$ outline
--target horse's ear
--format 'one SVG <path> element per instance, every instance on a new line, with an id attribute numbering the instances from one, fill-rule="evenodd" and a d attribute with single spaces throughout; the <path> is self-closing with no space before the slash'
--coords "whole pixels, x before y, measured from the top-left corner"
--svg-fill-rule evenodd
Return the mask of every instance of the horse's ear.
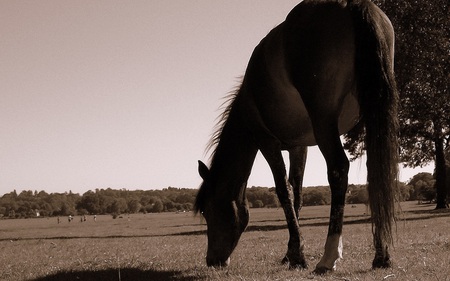
<path id="1" fill-rule="evenodd" d="M 199 160 L 198 163 L 198 170 L 199 174 L 202 178 L 205 181 L 209 179 L 210 172 L 208 168 L 203 162 Z"/>

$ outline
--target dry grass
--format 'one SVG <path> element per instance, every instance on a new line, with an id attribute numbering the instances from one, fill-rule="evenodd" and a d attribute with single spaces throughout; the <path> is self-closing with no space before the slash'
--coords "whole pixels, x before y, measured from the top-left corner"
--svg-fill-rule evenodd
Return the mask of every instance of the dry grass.
<path id="1" fill-rule="evenodd" d="M 450 280 L 450 215 L 449 211 L 435 212 L 432 205 L 419 205 L 411 202 L 403 205 L 403 220 L 398 223 L 398 234 L 395 248 L 392 252 L 395 267 L 384 270 L 371 270 L 370 266 L 374 254 L 371 244 L 371 227 L 365 214 L 365 206 L 346 207 L 346 224 L 344 228 L 344 259 L 339 262 L 337 271 L 325 276 L 315 276 L 310 273 L 321 256 L 326 234 L 329 207 L 305 207 L 302 211 L 302 229 L 306 244 L 306 256 L 311 267 L 307 270 L 290 270 L 279 262 L 285 252 L 288 236 L 281 210 L 267 209 L 251 209 L 251 221 L 232 257 L 231 264 L 227 269 L 206 268 L 204 260 L 207 240 L 205 234 L 206 227 L 200 219 L 189 214 L 141 214 L 114 220 L 108 216 L 99 216 L 96 223 L 91 218 L 86 222 L 81 223 L 76 218 L 70 225 L 65 219 L 58 226 L 56 219 L 8 220 L 0 221 L 0 280 L 209 280 L 401 280 Z"/>

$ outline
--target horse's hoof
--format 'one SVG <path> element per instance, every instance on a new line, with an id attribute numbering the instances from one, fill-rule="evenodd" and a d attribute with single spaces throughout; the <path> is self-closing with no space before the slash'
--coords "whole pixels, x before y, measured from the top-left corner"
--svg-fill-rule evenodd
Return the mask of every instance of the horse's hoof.
<path id="1" fill-rule="evenodd" d="M 230 263 L 230 258 L 229 256 L 226 260 L 210 259 L 207 258 L 207 266 L 209 267 L 220 268 L 227 267 Z"/>
<path id="2" fill-rule="evenodd" d="M 385 268 L 390 268 L 392 267 L 392 263 L 389 257 L 385 258 L 381 257 L 377 257 L 373 260 L 372 265 L 372 269 Z"/>
<path id="3" fill-rule="evenodd" d="M 289 263 L 289 269 L 297 269 L 301 270 L 309 268 L 308 267 L 307 263 L 303 261 L 304 262 L 294 263 Z"/>
<path id="4" fill-rule="evenodd" d="M 289 264 L 289 269 L 306 269 L 308 266 L 305 260 L 304 259 L 300 259 L 297 261 L 291 260 L 286 256 L 282 259 L 281 263 L 284 264 Z"/>
<path id="5" fill-rule="evenodd" d="M 319 275 L 324 275 L 331 272 L 334 269 L 330 269 L 325 267 L 316 267 L 314 271 L 313 272 L 314 274 Z"/>

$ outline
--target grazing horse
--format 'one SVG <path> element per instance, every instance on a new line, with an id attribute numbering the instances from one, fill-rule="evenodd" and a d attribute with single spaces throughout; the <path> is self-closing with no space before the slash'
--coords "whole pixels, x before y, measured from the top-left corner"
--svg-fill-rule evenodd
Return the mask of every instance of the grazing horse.
<path id="1" fill-rule="evenodd" d="M 392 231 L 395 214 L 395 190 L 398 171 L 397 114 L 398 94 L 396 90 L 393 70 L 394 34 L 392 26 L 386 15 L 369 0 L 306 0 L 297 5 L 288 15 L 284 22 L 273 29 L 254 49 L 240 87 L 232 97 L 222 116 L 219 129 L 210 141 L 215 148 L 209 168 L 199 160 L 199 174 L 204 179 L 196 198 L 196 211 L 202 213 L 206 220 L 208 244 L 206 261 L 208 266 L 224 266 L 229 264 L 230 257 L 249 221 L 248 205 L 245 194 L 246 185 L 256 154 L 260 150 L 270 166 L 275 182 L 276 192 L 285 214 L 289 233 L 288 249 L 283 261 L 288 262 L 291 267 L 307 268 L 307 264 L 303 250 L 304 246 L 299 226 L 299 211 L 301 207 L 301 191 L 307 146 L 318 145 L 326 161 L 328 178 L 332 196 L 328 234 L 323 255 L 314 272 L 322 273 L 335 269 L 335 263 L 342 255 L 342 233 L 345 198 L 348 182 L 349 163 L 339 138 L 358 124 L 362 124 L 367 155 L 368 189 L 372 219 L 373 239 L 376 252 L 372 268 L 390 267 L 388 248 L 392 242 Z M 281 150 L 289 151 L 290 169 L 287 174 Z"/>

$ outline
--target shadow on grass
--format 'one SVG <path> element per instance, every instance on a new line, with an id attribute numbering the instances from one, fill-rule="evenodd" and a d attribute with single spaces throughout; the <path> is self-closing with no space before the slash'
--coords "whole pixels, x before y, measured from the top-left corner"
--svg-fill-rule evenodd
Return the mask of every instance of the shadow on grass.
<path id="1" fill-rule="evenodd" d="M 280 224 L 258 225 L 256 221 L 254 224 L 248 226 L 245 231 L 247 232 L 258 231 L 275 231 L 280 230 L 287 229 L 287 225 L 284 220 L 279 220 Z M 370 217 L 364 216 L 360 216 L 363 218 L 350 220 L 344 222 L 345 225 L 358 224 L 363 224 L 370 223 L 371 221 Z M 168 235 L 169 236 L 202 235 L 206 235 L 207 231 L 205 230 L 201 230 L 199 231 L 191 231 L 176 233 Z M 326 226 L 329 224 L 328 220 L 317 222 L 305 223 L 302 219 L 299 226 L 302 227 Z"/>
<path id="2" fill-rule="evenodd" d="M 95 271 L 79 271 L 61 272 L 47 276 L 29 280 L 30 281 L 77 281 L 81 280 L 86 281 L 96 281 L 100 280 L 111 281 L 115 280 L 126 281 L 156 280 L 167 281 L 185 281 L 202 280 L 199 276 L 193 277 L 187 276 L 183 276 L 183 273 L 179 271 L 168 271 L 146 270 L 142 270 L 134 268 L 126 268 L 120 270 L 120 274 L 118 269 L 110 269 Z"/>
<path id="3" fill-rule="evenodd" d="M 207 231 L 205 230 L 197 230 L 177 232 L 173 233 L 161 234 L 123 235 L 99 236 L 68 236 L 46 237 L 37 238 L 33 237 L 29 238 L 0 238 L 0 242 L 5 241 L 43 240 L 86 239 L 104 239 L 108 238 L 117 239 L 142 238 L 177 236 L 187 236 L 206 235 Z M 438 210 L 422 209 L 412 210 L 403 212 L 403 214 L 413 214 L 409 217 L 399 217 L 398 222 L 414 221 L 425 220 L 442 217 L 446 217 L 450 216 L 450 209 L 440 209 Z M 274 220 L 263 220 L 254 222 L 246 228 L 246 232 L 259 231 L 274 231 L 288 229 L 284 219 L 276 219 Z M 328 217 L 315 217 L 311 218 L 300 218 L 300 227 L 305 227 L 328 226 Z M 362 215 L 353 215 L 345 216 L 344 225 L 365 224 L 371 224 L 371 218 L 365 214 Z M 320 221 L 310 221 L 320 219 Z"/>
<path id="4" fill-rule="evenodd" d="M 446 208 L 448 209 L 422 209 L 406 211 L 405 213 L 417 214 L 419 215 L 424 214 L 428 214 L 431 216 L 436 217 L 449 216 L 450 214 L 450 209 Z"/>
<path id="5" fill-rule="evenodd" d="M 445 217 L 450 215 L 450 209 L 444 209 L 440 210 L 431 210 L 409 211 L 404 212 L 419 215 L 425 215 L 423 216 L 417 216 L 402 218 L 398 218 L 398 222 L 414 221 L 418 221 L 431 219 L 441 217 Z M 287 226 L 284 220 L 267 220 L 265 221 L 261 221 L 255 222 L 247 227 L 245 231 L 247 232 L 258 231 L 274 231 L 287 229 Z M 357 215 L 345 216 L 344 225 L 371 224 L 371 217 L 365 215 Z M 327 216 L 324 220 L 316 222 L 308 222 L 308 220 L 316 219 L 318 218 L 314 218 L 302 219 L 300 221 L 300 227 L 307 227 L 328 226 L 329 222 Z M 189 231 L 170 234 L 167 236 L 178 236 L 201 235 L 206 235 L 206 230 L 200 230 L 196 231 Z M 272 222 L 277 224 L 258 225 L 262 222 Z"/>

